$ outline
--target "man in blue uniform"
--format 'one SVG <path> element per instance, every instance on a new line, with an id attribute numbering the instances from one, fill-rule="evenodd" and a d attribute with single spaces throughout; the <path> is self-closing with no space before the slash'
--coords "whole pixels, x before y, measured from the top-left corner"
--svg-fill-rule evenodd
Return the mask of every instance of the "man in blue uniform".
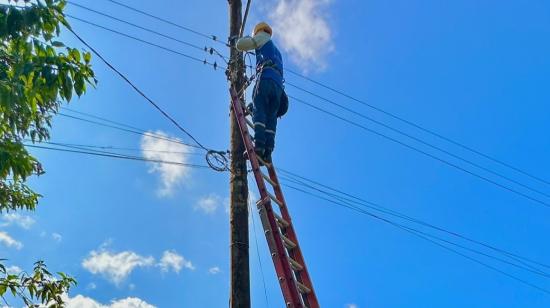
<path id="1" fill-rule="evenodd" d="M 253 94 L 253 100 L 254 108 L 253 117 L 255 132 L 255 151 L 258 156 L 268 163 L 271 163 L 271 155 L 274 149 L 277 121 L 277 117 L 283 94 L 283 65 L 281 53 L 271 39 L 272 33 L 271 27 L 266 22 L 261 22 L 255 27 L 253 36 L 244 37 L 238 40 L 236 46 L 238 50 L 243 51 L 255 50 L 256 57 L 259 74 Z"/>

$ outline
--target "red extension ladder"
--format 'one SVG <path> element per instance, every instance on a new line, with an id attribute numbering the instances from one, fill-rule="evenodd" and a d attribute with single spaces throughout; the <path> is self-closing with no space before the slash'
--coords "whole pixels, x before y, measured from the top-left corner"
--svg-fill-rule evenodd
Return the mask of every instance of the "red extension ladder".
<path id="1" fill-rule="evenodd" d="M 286 305 L 290 308 L 320 308 L 319 304 L 303 257 L 278 178 L 273 164 L 269 164 L 265 167 L 269 175 L 263 173 L 259 163 L 259 158 L 255 155 L 253 142 L 247 126 L 253 128 L 253 124 L 246 116 L 244 103 L 239 100 L 236 89 L 230 88 L 231 102 L 239 127 L 261 198 L 256 204 L 258 209 L 264 231 L 281 288 Z M 279 214 L 272 207 L 273 202 L 279 209 Z M 272 192 L 268 191 L 268 186 L 272 188 Z"/>

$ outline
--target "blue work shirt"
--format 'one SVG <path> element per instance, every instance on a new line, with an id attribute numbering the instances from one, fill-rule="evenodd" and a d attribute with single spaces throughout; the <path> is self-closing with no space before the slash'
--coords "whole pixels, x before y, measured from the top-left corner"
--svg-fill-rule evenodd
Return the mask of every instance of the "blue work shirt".
<path id="1" fill-rule="evenodd" d="M 269 79 L 274 81 L 283 89 L 283 72 L 284 68 L 283 65 L 282 56 L 280 52 L 273 42 L 274 41 L 270 40 L 257 50 L 256 48 L 256 53 L 257 67 L 260 67 L 266 64 L 263 68 L 261 75 L 258 81 L 265 80 Z"/>

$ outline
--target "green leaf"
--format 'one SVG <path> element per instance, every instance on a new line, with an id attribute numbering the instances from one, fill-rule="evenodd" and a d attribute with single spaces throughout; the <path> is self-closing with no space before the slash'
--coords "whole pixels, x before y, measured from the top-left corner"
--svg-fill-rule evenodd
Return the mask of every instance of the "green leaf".
<path id="1" fill-rule="evenodd" d="M 64 46 L 66 45 L 61 42 L 57 41 L 53 41 L 52 44 L 52 46 L 57 47 L 66 47 Z"/>
<path id="2" fill-rule="evenodd" d="M 70 54 L 70 55 L 76 62 L 80 62 L 81 58 L 80 53 L 77 49 L 71 49 Z"/>
<path id="3" fill-rule="evenodd" d="M 17 290 L 15 286 L 14 285 L 10 285 L 8 286 L 13 296 L 16 296 L 17 294 Z"/>
<path id="4" fill-rule="evenodd" d="M 84 52 L 84 59 L 86 64 L 89 64 L 91 60 L 91 54 L 90 52 L 86 52 L 85 54 Z"/>
<path id="5" fill-rule="evenodd" d="M 84 76 L 83 78 L 82 74 L 76 74 L 74 82 L 74 89 L 77 94 L 79 97 L 84 93 L 86 88 L 85 87 Z"/>

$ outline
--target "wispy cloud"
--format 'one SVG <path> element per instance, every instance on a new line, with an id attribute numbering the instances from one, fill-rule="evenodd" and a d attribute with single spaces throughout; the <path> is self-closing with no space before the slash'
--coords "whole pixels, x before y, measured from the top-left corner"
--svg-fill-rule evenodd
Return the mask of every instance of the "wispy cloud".
<path id="1" fill-rule="evenodd" d="M 327 56 L 334 50 L 333 35 L 327 16 L 331 0 L 276 0 L 270 10 L 270 15 L 274 28 L 274 36 L 280 38 L 282 48 L 290 55 L 292 60 L 305 72 L 323 70 L 327 65 Z"/>
<path id="2" fill-rule="evenodd" d="M 23 248 L 23 244 L 20 242 L 11 237 L 7 232 L 1 231 L 0 232 L 0 243 L 8 247 L 12 247 L 18 250 L 19 250 Z"/>
<path id="3" fill-rule="evenodd" d="M 93 274 L 98 274 L 117 285 L 124 281 L 132 272 L 135 268 L 142 267 L 149 267 L 154 265 L 155 261 L 153 257 L 145 257 L 130 251 L 126 251 L 118 253 L 115 253 L 107 251 L 91 251 L 88 257 L 83 260 L 82 265 L 84 268 Z"/>
<path id="4" fill-rule="evenodd" d="M 212 275 L 216 275 L 216 274 L 220 273 L 221 270 L 220 269 L 218 266 L 214 266 L 216 267 L 211 267 L 208 271 L 208 273 Z"/>
<path id="5" fill-rule="evenodd" d="M 348 304 L 347 303 L 346 308 L 358 308 L 358 305 L 356 304 Z"/>
<path id="6" fill-rule="evenodd" d="M 35 221 L 32 217 L 24 215 L 22 215 L 18 213 L 7 213 L 3 215 L 2 214 L 1 220 L 2 218 L 3 223 L 0 224 L 0 226 L 4 226 L 17 225 L 25 229 L 30 229 L 35 222 Z"/>
<path id="7" fill-rule="evenodd" d="M 162 137 L 163 139 L 155 138 L 149 135 L 142 136 L 141 145 L 142 155 L 146 158 L 151 160 L 175 162 L 184 164 L 189 162 L 189 155 L 193 149 L 177 142 L 181 141 L 161 131 L 149 132 Z M 152 173 L 159 173 L 161 180 L 161 186 L 157 191 L 159 196 L 164 197 L 171 196 L 176 188 L 183 183 L 184 180 L 189 177 L 191 169 L 190 167 L 179 165 L 151 162 L 149 172 Z M 170 139 L 176 141 L 174 142 L 165 139 Z"/>
<path id="8" fill-rule="evenodd" d="M 164 251 L 162 256 L 158 262 L 151 256 L 146 257 L 138 254 L 132 251 L 114 252 L 107 250 L 111 242 L 102 243 L 98 251 L 92 250 L 86 258 L 82 261 L 82 266 L 91 273 L 100 275 L 108 280 L 118 286 L 128 278 L 134 270 L 138 268 L 157 267 L 163 272 L 167 272 L 171 271 L 178 273 L 183 269 L 195 270 L 193 263 L 173 250 L 168 250 Z"/>
<path id="9" fill-rule="evenodd" d="M 182 268 L 193 270 L 195 269 L 191 261 L 185 259 L 185 258 L 174 251 L 164 251 L 164 252 L 159 264 L 160 267 L 163 272 L 167 272 L 172 269 L 174 272 L 179 273 Z"/>
<path id="10" fill-rule="evenodd" d="M 22 271 L 22 269 L 20 267 L 16 266 L 10 266 L 6 268 L 6 272 L 9 274 L 17 275 L 21 273 Z"/>
<path id="11" fill-rule="evenodd" d="M 91 298 L 80 295 L 70 298 L 66 294 L 62 297 L 66 305 L 64 305 L 68 308 L 157 308 L 141 299 L 134 297 L 130 297 L 123 299 L 118 300 L 114 300 L 109 304 L 102 304 Z"/>
<path id="12" fill-rule="evenodd" d="M 217 209 L 222 203 L 222 198 L 215 194 L 210 194 L 210 195 L 200 198 L 195 205 L 195 210 L 200 210 L 207 214 L 211 214 L 215 213 Z"/>
<path id="13" fill-rule="evenodd" d="M 53 233 L 52 234 L 52 238 L 57 242 L 61 242 L 63 238 L 61 234 L 55 232 Z"/>

